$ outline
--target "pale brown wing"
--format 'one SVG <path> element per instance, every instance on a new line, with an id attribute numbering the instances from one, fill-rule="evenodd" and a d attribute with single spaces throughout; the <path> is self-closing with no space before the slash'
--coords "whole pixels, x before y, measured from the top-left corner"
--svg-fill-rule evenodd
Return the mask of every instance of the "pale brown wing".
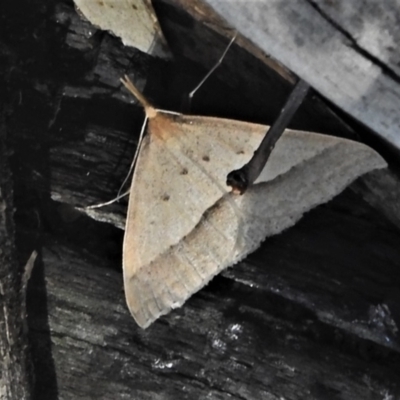
<path id="1" fill-rule="evenodd" d="M 171 246 L 179 243 L 183 236 L 187 235 L 200 220 L 205 211 L 230 190 L 225 183 L 227 173 L 233 168 L 239 167 L 249 159 L 261 140 L 265 127 L 240 122 L 209 118 L 174 116 L 166 114 L 159 114 L 154 118 L 150 119 L 145 138 L 142 144 L 131 187 L 124 246 L 124 265 L 128 267 L 130 274 L 135 274 L 136 270 L 146 265 Z"/>
<path id="2" fill-rule="evenodd" d="M 104 30 L 109 30 L 117 36 L 121 38 L 124 44 L 130 46 L 137 48 L 143 52 L 152 53 L 152 50 L 159 40 L 164 46 L 166 43 L 162 33 L 150 1 L 146 0 L 73 0 L 81 13 L 94 25 Z"/>
<path id="3" fill-rule="evenodd" d="M 267 235 L 275 234 L 295 223 L 305 211 L 331 198 L 363 172 L 386 165 L 377 153 L 365 146 L 354 142 L 312 133 L 286 131 L 276 146 L 266 170 L 258 181 L 268 181 L 256 185 L 242 196 L 231 194 L 225 183 L 227 173 L 242 166 L 251 156 L 267 130 L 266 126 L 221 119 L 161 114 L 150 120 L 147 136 L 141 148 L 131 190 L 124 245 L 124 283 L 128 306 L 137 323 L 144 328 L 161 315 L 183 304 L 188 297 L 202 287 L 218 272 L 236 262 L 255 249 Z"/>

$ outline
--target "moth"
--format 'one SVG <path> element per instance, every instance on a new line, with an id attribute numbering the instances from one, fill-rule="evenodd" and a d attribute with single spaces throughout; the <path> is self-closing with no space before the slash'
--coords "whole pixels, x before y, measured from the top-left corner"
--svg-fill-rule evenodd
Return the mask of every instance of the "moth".
<path id="1" fill-rule="evenodd" d="M 385 162 L 373 149 L 354 141 L 308 132 L 286 130 L 277 143 L 266 165 L 257 179 L 243 195 L 226 185 L 227 174 L 240 168 L 249 161 L 268 130 L 267 126 L 225 119 L 185 115 L 157 109 L 145 98 L 129 80 L 125 79 L 123 83 L 145 108 L 147 128 L 140 147 L 131 187 L 123 249 L 123 268 L 125 295 L 130 312 L 140 327 L 146 328 L 157 318 L 182 305 L 191 295 L 199 290 L 223 269 L 238 262 L 259 247 L 266 237 L 276 234 L 293 225 L 310 209 L 331 199 L 355 179 L 370 170 L 387 167 Z M 159 45 L 166 50 L 165 41 L 150 0 L 74 0 L 78 8 L 92 23 L 121 37 L 124 44 L 152 53 Z"/>
<path id="2" fill-rule="evenodd" d="M 277 143 L 268 162 L 255 182 L 242 196 L 226 185 L 226 177 L 229 172 L 239 168 L 250 159 L 268 130 L 268 126 L 226 119 L 180 114 L 154 108 L 129 79 L 122 81 L 145 108 L 147 127 L 140 148 L 131 187 L 123 248 L 123 272 L 126 301 L 131 314 L 140 327 L 146 328 L 156 319 L 183 304 L 191 295 L 199 290 L 224 268 L 234 265 L 259 247 L 266 237 L 276 234 L 293 225 L 310 209 L 331 199 L 359 176 L 374 169 L 386 167 L 386 163 L 378 153 L 363 144 L 349 140 L 310 132 L 302 132 L 287 129 Z"/>

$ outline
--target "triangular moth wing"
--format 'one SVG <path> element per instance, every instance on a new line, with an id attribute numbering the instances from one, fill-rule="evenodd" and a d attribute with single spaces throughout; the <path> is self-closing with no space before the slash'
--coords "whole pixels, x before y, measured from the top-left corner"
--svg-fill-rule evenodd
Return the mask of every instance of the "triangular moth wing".
<path id="1" fill-rule="evenodd" d="M 124 244 L 124 280 L 127 303 L 137 323 L 144 328 L 157 318 L 173 308 L 181 306 L 188 297 L 202 287 L 221 270 L 235 263 L 257 248 L 266 236 L 275 234 L 292 225 L 309 209 L 330 199 L 358 176 L 372 169 L 386 166 L 380 156 L 371 149 L 359 143 L 314 133 L 286 131 L 277 144 L 265 169 L 256 182 L 268 182 L 255 185 L 242 196 L 231 193 L 225 182 L 227 173 L 240 167 L 249 160 L 261 141 L 268 127 L 249 123 L 214 118 L 161 114 L 149 121 L 148 134 L 142 145 L 132 185 Z"/>

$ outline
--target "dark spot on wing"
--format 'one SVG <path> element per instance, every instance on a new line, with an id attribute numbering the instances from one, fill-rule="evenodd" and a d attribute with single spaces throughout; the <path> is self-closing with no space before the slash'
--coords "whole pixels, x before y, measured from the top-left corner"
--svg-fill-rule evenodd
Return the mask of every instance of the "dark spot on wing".
<path id="1" fill-rule="evenodd" d="M 183 168 L 180 173 L 182 175 L 187 175 L 188 174 L 188 170 L 185 168 Z"/>
<path id="2" fill-rule="evenodd" d="M 236 154 L 240 155 L 238 154 L 244 154 L 246 153 L 242 150 L 239 150 L 239 152 L 238 150 Z"/>
<path id="3" fill-rule="evenodd" d="M 170 197 L 168 194 L 164 194 L 162 197 L 162 200 L 165 201 L 169 201 Z"/>
<path id="4" fill-rule="evenodd" d="M 137 6 L 136 6 L 133 4 L 131 5 L 134 10 L 137 10 L 138 9 Z"/>
<path id="5" fill-rule="evenodd" d="M 203 161 L 207 161 L 206 162 L 210 161 L 210 157 L 206 155 L 202 157 Z"/>

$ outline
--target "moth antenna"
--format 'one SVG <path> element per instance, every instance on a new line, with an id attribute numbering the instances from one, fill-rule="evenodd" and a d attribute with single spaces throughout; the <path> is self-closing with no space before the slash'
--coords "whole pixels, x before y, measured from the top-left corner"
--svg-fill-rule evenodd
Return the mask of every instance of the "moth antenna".
<path id="1" fill-rule="evenodd" d="M 110 205 L 116 202 L 122 198 L 128 195 L 130 191 L 128 190 L 122 194 L 118 194 L 118 196 L 113 199 L 106 202 L 100 203 L 94 205 L 83 207 L 77 207 L 76 209 L 84 211 L 86 211 L 94 209 L 101 208 L 105 206 Z"/>
<path id="2" fill-rule="evenodd" d="M 189 104 L 188 108 L 190 109 L 192 99 L 196 91 L 200 89 L 200 88 L 215 70 L 220 66 L 226 55 L 228 51 L 237 37 L 238 33 L 236 30 L 234 35 L 231 39 L 229 43 L 221 56 L 214 65 L 200 82 L 189 94 L 188 96 L 189 100 Z"/>
<path id="3" fill-rule="evenodd" d="M 122 198 L 128 195 L 130 191 L 129 190 L 121 194 L 124 187 L 132 173 L 137 160 L 137 159 L 143 139 L 145 128 L 147 124 L 148 118 L 147 115 L 143 124 L 138 143 L 133 160 L 129 169 L 128 173 L 124 179 L 123 183 L 121 185 L 116 197 L 113 199 L 106 202 L 101 203 L 89 206 L 82 208 L 82 210 L 90 210 L 104 207 L 105 206 L 110 205 L 116 202 Z"/>
<path id="4" fill-rule="evenodd" d="M 120 78 L 120 80 L 127 90 L 131 92 L 144 108 L 147 116 L 150 118 L 155 116 L 156 112 L 155 108 L 145 97 L 133 83 L 127 75 L 125 75 L 124 78 Z"/>
<path id="5" fill-rule="evenodd" d="M 118 192 L 117 197 L 121 195 L 120 194 L 123 188 L 127 182 L 133 171 L 139 154 L 144 135 L 144 134 L 148 119 L 147 114 L 145 120 L 143 123 L 140 134 L 137 146 L 134 157 L 127 175 L 126 176 Z"/>

